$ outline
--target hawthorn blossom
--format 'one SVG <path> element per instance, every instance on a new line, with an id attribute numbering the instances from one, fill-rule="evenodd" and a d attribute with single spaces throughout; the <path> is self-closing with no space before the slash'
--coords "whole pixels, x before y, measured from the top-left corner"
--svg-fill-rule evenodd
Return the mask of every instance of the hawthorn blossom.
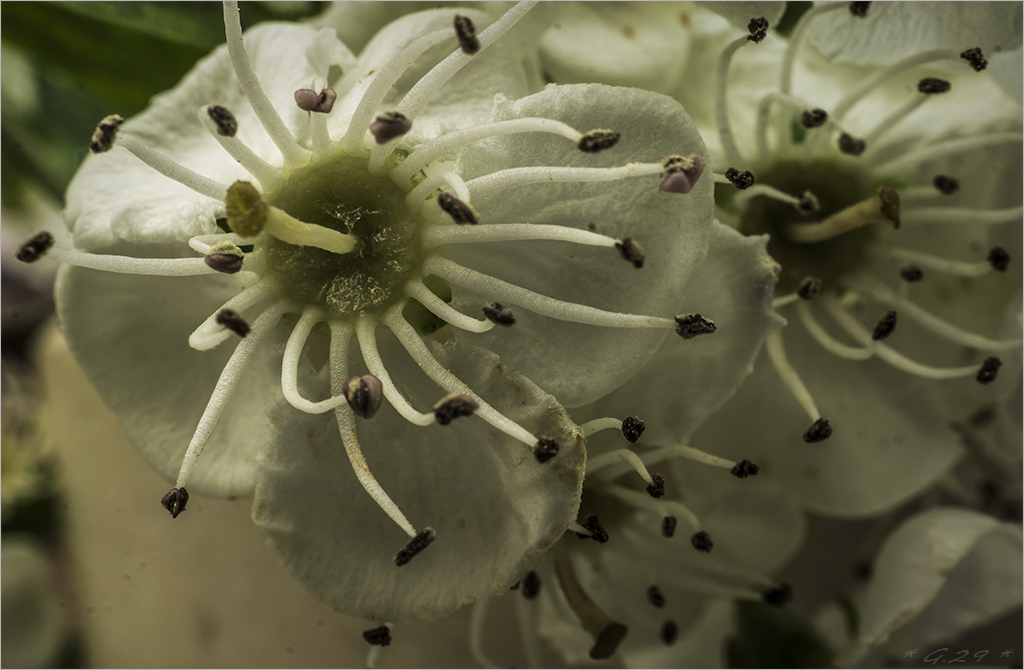
<path id="1" fill-rule="evenodd" d="M 499 40 L 534 4 L 521 3 L 493 22 L 480 12 L 443 9 L 410 14 L 384 28 L 356 57 L 329 28 L 269 23 L 241 33 L 236 3 L 224 3 L 227 42 L 134 120 L 108 116 L 98 125 L 89 156 L 69 188 L 65 216 L 75 248 L 60 248 L 45 234 L 28 241 L 18 257 L 31 262 L 45 255 L 64 263 L 57 281 L 58 314 L 71 350 L 152 467 L 176 483 L 161 502 L 175 518 L 186 511 L 190 492 L 223 497 L 254 495 L 253 518 L 289 572 L 329 606 L 380 623 L 433 618 L 515 584 L 576 517 L 586 457 L 585 434 L 562 408 L 594 401 L 630 379 L 673 330 L 677 348 L 717 330 L 712 319 L 682 308 L 712 238 L 713 186 L 703 141 L 679 104 L 661 95 L 596 85 L 554 87 L 526 96 L 539 77 L 526 53 Z M 371 644 L 388 644 L 388 626 L 366 632 Z"/>

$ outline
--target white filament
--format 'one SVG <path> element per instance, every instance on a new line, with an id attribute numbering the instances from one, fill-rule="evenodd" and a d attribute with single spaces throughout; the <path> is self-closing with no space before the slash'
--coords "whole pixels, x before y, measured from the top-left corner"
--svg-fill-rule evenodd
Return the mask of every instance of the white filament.
<path id="1" fill-rule="evenodd" d="M 768 336 L 765 346 L 771 362 L 777 373 L 806 414 L 814 421 L 821 419 L 821 415 L 810 393 L 802 381 L 799 375 L 789 362 L 786 356 L 780 331 L 776 331 Z"/>
<path id="2" fill-rule="evenodd" d="M 588 246 L 605 247 L 615 247 L 619 240 L 597 233 L 564 226 L 521 223 L 496 224 L 467 226 L 433 225 L 424 228 L 421 237 L 424 248 L 429 249 L 446 244 L 497 242 L 529 240 L 562 241 Z"/>
<path id="3" fill-rule="evenodd" d="M 903 224 L 910 225 L 933 224 L 994 225 L 1019 221 L 1024 215 L 1024 206 L 1018 206 L 1009 208 L 990 210 L 983 210 L 968 208 L 941 207 L 935 208 L 918 208 L 902 211 L 900 217 Z"/>
<path id="4" fill-rule="evenodd" d="M 1024 138 L 1024 134 L 1017 132 L 1003 132 L 977 135 L 934 143 L 922 148 L 912 150 L 898 157 L 878 165 L 873 170 L 879 174 L 898 174 L 906 172 L 915 166 L 921 164 L 936 161 L 948 156 L 958 156 L 974 150 L 990 150 L 996 146 L 1006 144 L 1020 146 Z"/>
<path id="5" fill-rule="evenodd" d="M 189 346 L 199 351 L 205 351 L 213 348 L 230 337 L 232 333 L 216 322 L 217 314 L 226 309 L 241 312 L 272 295 L 280 294 L 280 286 L 274 281 L 268 278 L 262 278 L 255 284 L 232 297 L 201 324 L 189 337 Z"/>
<path id="6" fill-rule="evenodd" d="M 481 320 L 474 319 L 454 309 L 431 291 L 422 281 L 419 277 L 415 277 L 406 284 L 405 289 L 406 294 L 415 299 L 429 311 L 439 318 L 445 321 L 454 327 L 469 332 L 481 333 L 486 332 L 493 328 L 495 324 L 487 319 Z"/>
<path id="7" fill-rule="evenodd" d="M 728 73 L 732 59 L 737 50 L 749 43 L 748 35 L 735 40 L 725 47 L 719 58 L 717 72 L 716 95 L 716 118 L 720 140 L 727 159 L 731 167 L 740 168 L 745 164 L 738 148 L 730 124 L 727 105 Z"/>
<path id="8" fill-rule="evenodd" d="M 203 125 L 226 152 L 259 182 L 264 192 L 275 189 L 280 183 L 282 178 L 282 173 L 281 169 L 271 165 L 256 154 L 236 136 L 224 136 L 219 133 L 217 125 L 209 114 L 210 105 L 205 105 L 199 109 L 198 116 Z"/>
<path id="9" fill-rule="evenodd" d="M 664 172 L 662 163 L 632 163 L 624 166 L 612 168 L 564 167 L 548 167 L 544 166 L 512 168 L 498 171 L 470 180 L 467 185 L 471 194 L 478 196 L 524 185 L 540 183 L 592 183 L 624 180 L 635 177 L 660 174 Z"/>
<path id="10" fill-rule="evenodd" d="M 411 212 L 419 214 L 431 194 L 444 184 L 448 184 L 455 193 L 456 197 L 469 205 L 471 195 L 467 184 L 458 173 L 450 171 L 443 171 L 432 175 L 419 184 L 406 195 L 406 206 Z M 444 220 L 444 217 L 433 216 L 428 219 L 435 222 Z"/>
<path id="11" fill-rule="evenodd" d="M 806 330 L 818 344 L 831 353 L 842 358 L 850 360 L 867 360 L 875 355 L 875 347 L 870 345 L 862 347 L 851 347 L 843 344 L 831 337 L 817 321 L 812 314 L 810 307 L 806 302 L 802 302 L 797 305 L 798 316 Z"/>
<path id="12" fill-rule="evenodd" d="M 115 144 L 126 149 L 154 170 L 200 194 L 222 202 L 226 198 L 227 186 L 216 181 L 203 176 L 173 161 L 154 150 L 132 135 L 120 130 L 116 137 Z"/>
<path id="13" fill-rule="evenodd" d="M 311 414 L 320 414 L 334 409 L 347 402 L 345 395 L 338 395 L 319 402 L 313 402 L 303 398 L 298 389 L 298 368 L 302 351 L 313 328 L 317 324 L 326 320 L 326 313 L 320 308 L 308 306 L 303 309 L 302 314 L 289 337 L 283 357 L 282 366 L 282 391 L 285 398 L 296 409 Z M 334 325 L 331 336 L 332 350 L 335 344 L 335 339 L 339 340 L 337 347 L 346 352 L 352 333 L 351 326 L 341 322 Z"/>
<path id="14" fill-rule="evenodd" d="M 968 277 L 979 277 L 992 271 L 992 266 L 988 261 L 968 262 L 954 261 L 937 257 L 929 254 L 911 249 L 896 247 L 890 247 L 883 250 L 888 257 L 899 262 L 911 263 L 925 269 L 933 270 L 945 274 Z"/>
<path id="15" fill-rule="evenodd" d="M 579 427 L 584 437 L 588 438 L 592 435 L 600 431 L 612 429 L 617 430 L 621 430 L 622 424 L 622 420 L 612 417 L 605 417 L 592 420 L 580 425 Z"/>
<path id="16" fill-rule="evenodd" d="M 427 426 L 435 423 L 435 417 L 433 413 L 421 413 L 414 409 L 395 386 L 379 354 L 376 343 L 375 330 L 377 326 L 377 319 L 363 312 L 357 319 L 356 326 L 356 333 L 362 355 L 365 363 L 370 372 L 381 381 L 385 397 L 398 412 L 407 420 L 415 425 Z"/>
<path id="17" fill-rule="evenodd" d="M 116 273 L 161 276 L 191 276 L 213 274 L 217 271 L 207 266 L 203 258 L 151 259 L 112 255 L 95 254 L 73 250 L 54 247 L 45 252 L 47 257 L 75 266 Z"/>

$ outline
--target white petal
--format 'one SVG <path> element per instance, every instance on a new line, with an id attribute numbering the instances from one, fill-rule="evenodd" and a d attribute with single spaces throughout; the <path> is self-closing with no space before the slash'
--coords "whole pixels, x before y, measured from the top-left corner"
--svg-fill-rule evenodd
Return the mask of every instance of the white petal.
<path id="1" fill-rule="evenodd" d="M 499 410 L 531 431 L 557 440 L 561 450 L 556 459 L 541 465 L 525 446 L 490 427 L 478 417 L 462 418 L 447 426 L 415 427 L 400 417 L 386 402 L 374 419 L 356 421 L 363 452 L 375 476 L 416 528 L 433 527 L 437 540 L 406 566 L 396 567 L 392 558 L 409 539 L 380 509 L 357 482 L 345 454 L 333 416 L 305 417 L 294 411 L 275 416 L 274 447 L 262 456 L 252 517 L 291 574 L 320 599 L 342 612 L 377 621 L 432 620 L 479 598 L 504 593 L 529 570 L 576 516 L 582 484 L 584 450 L 575 428 L 557 402 L 488 354 L 452 341 L 438 349 L 439 360 Z M 423 409 L 445 395 L 381 338 L 387 368 Z"/>
<path id="2" fill-rule="evenodd" d="M 647 261 L 638 271 L 613 249 L 580 247 L 560 243 L 522 242 L 493 245 L 460 245 L 445 253 L 454 260 L 509 282 L 554 298 L 616 312 L 672 317 L 682 311 L 684 292 L 706 253 L 712 222 L 713 192 L 709 165 L 693 190 L 685 195 L 659 192 L 659 175 L 595 184 L 542 183 L 514 188 L 472 200 L 484 223 L 516 222 L 559 225 L 587 229 L 592 223 L 596 232 L 616 238 L 632 237 L 646 249 Z M 658 162 L 670 154 L 704 153 L 704 144 L 680 106 L 669 98 L 641 91 L 594 85 L 553 87 L 513 103 L 498 101 L 494 120 L 535 116 L 563 121 L 584 132 L 599 127 L 623 133 L 618 145 L 597 154 L 583 154 L 569 141 L 533 134 L 503 137 L 468 148 L 459 158 L 458 169 L 467 180 L 505 168 L 525 166 L 559 166 L 616 167 L 631 162 Z M 600 397 L 632 376 L 658 347 L 668 329 L 612 329 L 568 323 L 514 309 L 517 321 L 511 328 L 496 328 L 480 337 L 458 333 L 500 354 L 504 360 L 571 407 Z M 475 314 L 493 299 L 456 289 L 452 305 Z"/>
<path id="3" fill-rule="evenodd" d="M 233 341 L 202 353 L 188 347 L 189 333 L 239 290 L 240 280 L 222 275 L 194 277 L 152 277 L 115 274 L 67 266 L 59 272 L 56 293 L 60 326 L 72 352 L 107 405 L 116 413 L 126 432 L 151 467 L 170 481 L 176 479 L 182 459 L 222 370 L 234 347 Z M 252 493 L 256 452 L 267 443 L 270 423 L 264 409 L 284 401 L 280 391 L 281 357 L 287 332 L 281 325 L 262 344 L 210 438 L 187 485 L 189 492 L 219 497 L 242 496 Z M 154 491 L 154 504 L 164 492 Z"/>
<path id="4" fill-rule="evenodd" d="M 681 442 L 729 397 L 752 369 L 754 360 L 766 335 L 785 323 L 771 308 L 778 265 L 765 252 L 767 237 L 745 237 L 728 227 L 716 222 L 708 255 L 697 277 L 688 288 L 682 311 L 700 314 L 716 323 L 717 332 L 683 342 L 674 337 L 667 338 L 655 355 L 639 374 L 608 396 L 588 407 L 578 420 L 607 416 L 640 416 L 646 423 L 645 440 L 649 443 L 668 444 Z"/>
<path id="5" fill-rule="evenodd" d="M 890 644 L 906 649 L 953 637 L 1021 605 L 1021 532 L 1019 527 L 969 510 L 946 508 L 930 510 L 907 521 L 892 534 L 883 547 L 875 567 L 874 577 L 863 602 L 859 644 L 848 652 L 851 662 L 869 648 L 884 643 L 892 637 Z"/>
<path id="6" fill-rule="evenodd" d="M 213 220 L 223 212 L 223 203 L 200 194 L 156 172 L 126 150 L 116 146 L 107 153 L 89 156 L 80 168 L 68 189 L 65 218 L 79 249 L 95 249 L 122 240 L 137 243 L 161 243 L 218 231 Z M 229 185 L 239 179 L 252 180 L 251 176 L 223 150 L 198 119 L 197 112 L 203 105 L 218 104 L 227 107 L 239 121 L 238 138 L 263 158 L 276 165 L 282 164 L 280 155 L 239 89 L 225 45 L 196 65 L 177 87 L 156 97 L 145 111 L 124 123 L 122 130 L 132 133 L 157 152 L 206 177 Z M 294 90 L 310 86 L 313 76 L 327 72 L 315 72 L 304 54 L 317 37 L 317 31 L 306 26 L 273 24 L 256 27 L 245 34 L 246 51 L 264 90 L 291 131 L 300 137 L 308 133 L 308 114 L 294 105 Z"/>
<path id="7" fill-rule="evenodd" d="M 964 49 L 980 47 L 987 56 L 1000 51 L 1009 51 L 1021 46 L 1022 9 L 1019 3 L 990 2 L 917 2 L 913 3 L 873 3 L 864 19 L 855 17 L 848 12 L 831 12 L 815 20 L 810 29 L 811 41 L 824 55 L 834 60 L 861 64 L 892 62 L 921 51 L 933 49 Z"/>

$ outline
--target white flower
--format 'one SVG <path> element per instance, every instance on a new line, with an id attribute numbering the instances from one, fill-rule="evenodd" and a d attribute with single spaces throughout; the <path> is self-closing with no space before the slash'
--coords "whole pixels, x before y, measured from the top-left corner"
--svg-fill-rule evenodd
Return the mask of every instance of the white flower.
<path id="1" fill-rule="evenodd" d="M 439 9 L 403 17 L 380 32 L 356 58 L 329 29 L 266 24 L 241 35 L 236 5 L 225 4 L 227 45 L 199 63 L 181 84 L 132 121 L 110 116 L 100 124 L 88 159 L 69 188 L 66 216 L 76 249 L 51 248 L 45 235 L 25 245 L 23 260 L 47 254 L 65 263 L 57 282 L 58 313 L 71 349 L 152 467 L 177 483 L 162 502 L 175 517 L 185 509 L 189 491 L 218 496 L 255 495 L 253 518 L 291 574 L 336 609 L 378 621 L 430 619 L 514 584 L 577 515 L 584 463 L 583 436 L 562 408 L 595 400 L 625 382 L 649 359 L 671 328 L 687 339 L 715 328 L 697 313 L 676 314 L 711 239 L 712 179 L 700 174 L 706 157 L 702 140 L 677 102 L 642 91 L 596 86 L 553 87 L 523 98 L 540 74 L 530 69 L 527 53 L 495 43 L 531 6 L 521 3 L 484 30 L 486 14 Z M 217 345 L 241 337 L 232 353 Z"/>

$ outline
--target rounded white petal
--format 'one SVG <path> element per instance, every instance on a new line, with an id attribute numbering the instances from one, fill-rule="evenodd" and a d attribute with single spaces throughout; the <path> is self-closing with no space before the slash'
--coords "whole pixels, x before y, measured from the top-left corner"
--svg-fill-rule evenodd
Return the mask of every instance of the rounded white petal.
<path id="1" fill-rule="evenodd" d="M 540 183 L 516 187 L 472 199 L 483 223 L 536 223 L 588 229 L 618 239 L 632 237 L 646 249 L 646 265 L 638 270 L 613 249 L 540 242 L 460 245 L 444 253 L 455 261 L 508 282 L 554 298 L 614 312 L 671 317 L 682 312 L 687 284 L 696 274 L 707 250 L 712 224 L 713 190 L 709 164 L 693 190 L 685 195 L 660 192 L 660 174 L 602 183 Z M 513 103 L 498 99 L 494 120 L 536 116 L 563 121 L 583 132 L 602 127 L 623 133 L 617 145 L 596 154 L 581 153 L 571 141 L 539 134 L 505 136 L 467 148 L 457 162 L 458 171 L 468 180 L 506 168 L 539 166 L 616 167 L 635 162 L 659 162 L 668 155 L 696 153 L 706 157 L 702 140 L 681 107 L 671 99 L 642 91 L 595 85 L 553 87 Z M 536 315 L 513 306 L 517 324 L 478 335 L 456 334 L 499 353 L 506 361 L 569 407 L 595 400 L 630 378 L 658 347 L 670 329 L 623 329 L 574 324 Z M 474 315 L 490 301 L 483 290 L 454 289 L 452 305 Z"/>
<path id="2" fill-rule="evenodd" d="M 475 417 L 458 419 L 448 426 L 413 427 L 386 403 L 372 420 L 356 420 L 362 450 L 375 477 L 417 529 L 434 528 L 437 539 L 406 566 L 396 567 L 393 558 L 409 539 L 372 500 L 356 480 L 332 416 L 306 417 L 292 410 L 274 415 L 274 447 L 262 455 L 252 517 L 287 570 L 319 599 L 342 612 L 377 621 L 432 620 L 477 599 L 506 592 L 561 535 L 578 510 L 585 456 L 582 439 L 558 402 L 489 354 L 453 341 L 436 349 L 439 360 L 498 410 L 536 434 L 557 440 L 561 450 L 554 460 L 540 465 L 528 448 Z M 381 337 L 383 354 L 391 374 L 422 410 L 445 395 Z"/>

